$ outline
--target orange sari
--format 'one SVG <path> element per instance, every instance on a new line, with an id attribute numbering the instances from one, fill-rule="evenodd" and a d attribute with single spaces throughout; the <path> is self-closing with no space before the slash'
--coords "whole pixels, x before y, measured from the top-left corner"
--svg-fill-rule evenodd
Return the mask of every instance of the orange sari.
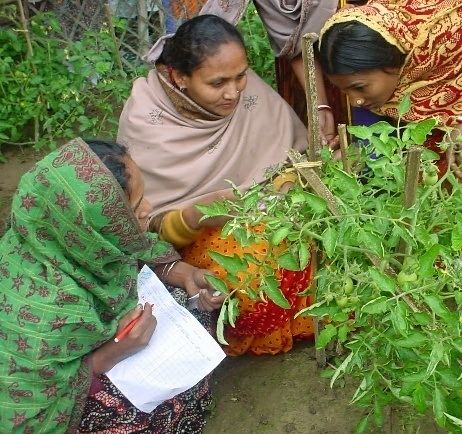
<path id="1" fill-rule="evenodd" d="M 239 306 L 239 316 L 236 321 L 234 328 L 227 326 L 225 330 L 225 337 L 229 345 L 224 347 L 224 351 L 229 355 L 235 356 L 250 352 L 257 355 L 264 354 L 275 354 L 288 351 L 292 348 L 294 339 L 308 338 L 313 336 L 313 319 L 309 317 L 294 318 L 295 314 L 312 303 L 311 297 L 296 295 L 309 287 L 313 277 L 312 269 L 309 264 L 306 270 L 299 271 L 278 270 L 279 286 L 282 292 L 291 305 L 291 309 L 283 309 L 271 301 L 252 300 L 244 294 L 238 292 Z M 243 248 L 232 236 L 221 240 L 219 229 L 210 229 L 203 231 L 194 243 L 182 250 L 183 260 L 192 265 L 212 271 L 219 277 L 226 280 L 226 271 L 211 259 L 207 252 L 212 250 L 228 256 L 234 253 L 240 256 L 249 253 L 260 259 L 266 254 L 268 246 L 263 243 Z M 258 276 L 259 271 L 255 265 L 251 264 L 250 272 Z M 258 277 L 252 285 L 256 289 Z"/>

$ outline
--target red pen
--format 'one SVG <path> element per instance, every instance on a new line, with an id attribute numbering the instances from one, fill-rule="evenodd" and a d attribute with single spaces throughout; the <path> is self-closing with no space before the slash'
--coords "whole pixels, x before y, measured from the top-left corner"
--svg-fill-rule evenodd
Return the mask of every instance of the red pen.
<path id="1" fill-rule="evenodd" d="M 131 321 L 118 333 L 114 339 L 115 342 L 117 343 L 126 336 L 127 336 L 129 332 L 133 329 L 136 324 L 137 324 L 141 317 L 141 315 Z"/>

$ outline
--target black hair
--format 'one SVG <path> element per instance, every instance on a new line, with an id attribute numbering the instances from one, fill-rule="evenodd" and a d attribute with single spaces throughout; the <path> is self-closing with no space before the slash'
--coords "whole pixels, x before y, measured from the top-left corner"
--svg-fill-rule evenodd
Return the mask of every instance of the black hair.
<path id="1" fill-rule="evenodd" d="M 335 24 L 323 35 L 319 52 L 319 57 L 323 71 L 327 74 L 351 74 L 366 70 L 393 68 L 402 67 L 405 61 L 406 55 L 400 52 L 398 48 L 388 42 L 377 32 L 357 21 L 351 21 L 347 22 Z"/>
<path id="2" fill-rule="evenodd" d="M 89 147 L 94 152 L 110 171 L 125 192 L 128 193 L 127 189 L 129 176 L 127 172 L 126 165 L 123 158 L 129 154 L 126 147 L 116 142 L 94 139 L 96 140 L 85 140 Z"/>
<path id="3" fill-rule="evenodd" d="M 180 72 L 189 76 L 207 57 L 215 54 L 221 45 L 233 42 L 239 44 L 245 50 L 245 46 L 242 36 L 236 28 L 225 20 L 215 15 L 200 15 L 185 22 L 180 26 L 173 37 L 166 40 L 164 48 L 158 62 L 174 68 Z"/>

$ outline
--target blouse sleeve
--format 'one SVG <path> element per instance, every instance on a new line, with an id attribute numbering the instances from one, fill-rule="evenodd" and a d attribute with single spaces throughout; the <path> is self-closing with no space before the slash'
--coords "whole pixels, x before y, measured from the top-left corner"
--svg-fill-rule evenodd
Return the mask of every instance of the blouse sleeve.
<path id="1" fill-rule="evenodd" d="M 304 34 L 309 33 L 318 33 L 328 18 L 335 13 L 338 4 L 338 0 L 254 0 L 255 5 L 268 33 L 273 50 L 276 56 L 287 56 L 292 58 L 301 53 L 301 39 Z"/>

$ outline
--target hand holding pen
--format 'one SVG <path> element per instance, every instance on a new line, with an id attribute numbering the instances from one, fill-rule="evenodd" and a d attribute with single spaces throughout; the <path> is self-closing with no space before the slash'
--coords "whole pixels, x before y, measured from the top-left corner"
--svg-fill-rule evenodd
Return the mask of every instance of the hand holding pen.
<path id="1" fill-rule="evenodd" d="M 152 312 L 152 306 L 146 302 L 144 306 L 140 305 L 130 311 L 120 320 L 117 332 L 114 338 L 108 341 L 91 353 L 90 358 L 90 364 L 95 375 L 99 375 L 108 371 L 119 362 L 145 348 L 149 342 L 156 327 L 157 322 Z"/>
<path id="2" fill-rule="evenodd" d="M 152 313 L 152 307 L 149 303 L 145 303 L 145 306 L 139 305 L 120 320 L 117 333 L 114 339 L 114 342 L 118 343 L 123 340 L 129 339 L 133 341 L 138 341 L 139 345 L 144 346 L 148 343 L 156 326 L 156 320 Z"/>

